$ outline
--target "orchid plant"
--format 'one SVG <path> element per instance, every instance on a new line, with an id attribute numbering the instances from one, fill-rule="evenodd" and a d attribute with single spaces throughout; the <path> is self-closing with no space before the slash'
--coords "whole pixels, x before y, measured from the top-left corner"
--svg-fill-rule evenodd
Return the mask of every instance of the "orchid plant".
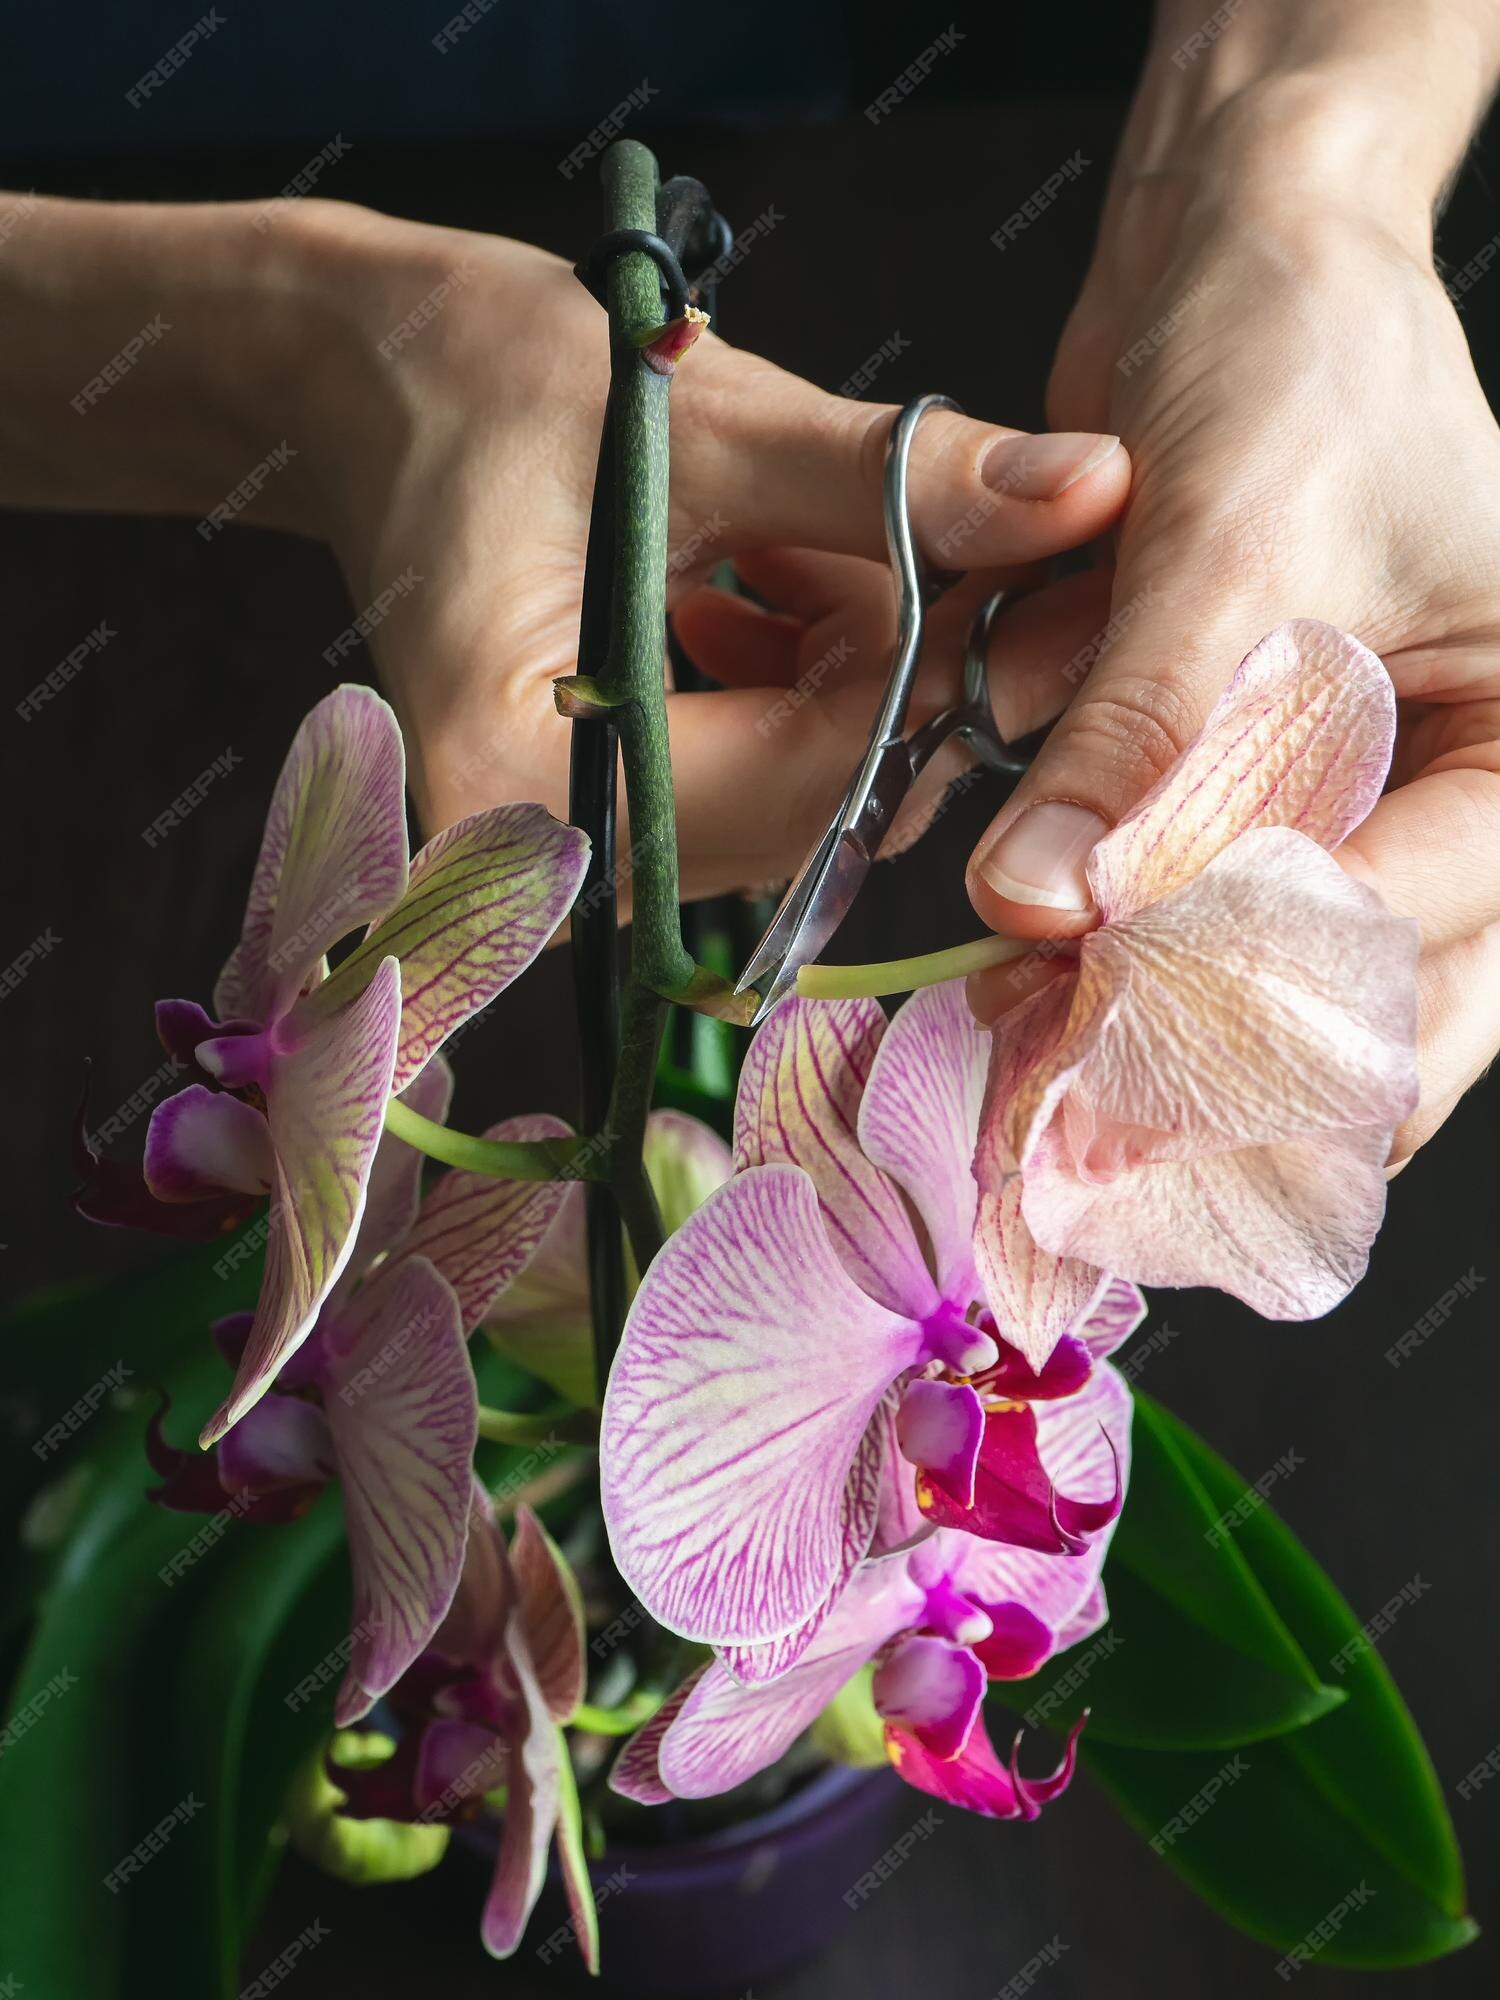
<path id="1" fill-rule="evenodd" d="M 1069 1785 L 1084 1720 L 1074 1721 L 1052 1774 L 1029 1777 L 990 1737 L 986 1701 L 1100 1631 L 1109 1616 L 1104 1569 L 1131 1478 L 1133 1395 L 1110 1358 L 1147 1312 L 1139 1285 L 1214 1284 L 1281 1318 L 1324 1313 L 1358 1280 L 1381 1216 L 1385 1153 L 1415 1094 L 1415 938 L 1333 856 L 1378 796 L 1393 745 L 1389 679 L 1358 642 L 1306 621 L 1281 627 L 1250 654 L 1194 744 L 1092 858 L 1099 927 L 1047 957 L 1040 982 L 989 1030 L 973 1022 L 959 979 L 919 986 L 893 1016 L 857 993 L 783 1000 L 743 1056 L 728 1144 L 702 1121 L 649 1104 L 667 1002 L 726 1013 L 726 990 L 682 946 L 660 680 L 660 519 L 623 522 L 620 591 L 636 595 L 602 670 L 570 681 L 558 704 L 625 765 L 638 852 L 634 955 L 599 1125 L 580 1134 L 542 1112 L 468 1135 L 451 1130 L 445 1041 L 533 962 L 609 859 L 537 805 L 493 808 L 442 832 L 408 861 L 401 730 L 372 690 L 342 686 L 307 716 L 275 788 L 243 924 L 211 1005 L 162 1001 L 157 1031 L 191 1081 L 153 1114 L 139 1173 L 84 1149 L 80 1209 L 94 1219 L 216 1235 L 267 1203 L 259 1301 L 210 1330 L 233 1380 L 194 1448 L 164 1407 L 145 1436 L 158 1505 L 273 1524 L 298 1520 L 330 1485 L 341 1494 L 351 1581 L 350 1637 L 328 1736 L 371 1714 L 388 1754 L 327 1767 L 342 1818 L 444 1826 L 498 1806 L 504 1821 L 481 1936 L 497 1956 L 516 1950 L 555 1849 L 584 1959 L 598 1964 L 587 1855 L 611 1791 L 638 1806 L 725 1794 L 776 1764 L 834 1706 L 855 1709 L 907 1784 L 988 1817 L 1031 1819 Z M 655 274 L 643 256 L 613 266 L 617 448 L 663 467 L 665 394 L 691 335 L 652 347 Z M 612 1571 L 552 1473 L 493 1495 L 476 1475 L 476 1449 L 545 1439 L 577 1458 L 593 1443 Z M 613 1668 L 591 1688 L 586 1625 L 631 1592 L 649 1642 L 624 1692 Z M 470 1348 L 479 1335 L 561 1400 L 538 1412 L 485 1407 Z M 639 161 L 614 168 L 618 227 L 644 229 Z M 598 834 L 613 823 L 597 799 L 574 815 Z"/>

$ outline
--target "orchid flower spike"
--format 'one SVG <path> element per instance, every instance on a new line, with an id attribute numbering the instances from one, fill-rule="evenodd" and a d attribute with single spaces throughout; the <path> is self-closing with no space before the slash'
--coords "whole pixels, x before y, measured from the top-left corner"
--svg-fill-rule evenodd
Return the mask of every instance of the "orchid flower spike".
<path id="1" fill-rule="evenodd" d="M 190 1062 L 196 1081 L 156 1109 L 148 1131 L 144 1174 L 158 1201 L 190 1203 L 234 1193 L 269 1196 L 264 1283 L 231 1394 L 203 1432 L 208 1445 L 245 1416 L 310 1332 L 353 1247 L 388 1099 L 410 1085 L 445 1039 L 519 975 L 546 945 L 574 898 L 587 863 L 587 837 L 531 804 L 490 808 L 446 829 L 408 864 L 402 739 L 393 711 L 371 690 L 345 685 L 319 703 L 301 725 L 275 789 L 240 939 L 214 990 L 215 1019 L 188 1000 L 160 1002 L 156 1023 L 167 1052 Z M 365 937 L 330 974 L 326 954 L 342 937 L 366 925 Z"/>
<path id="2" fill-rule="evenodd" d="M 1384 1169 L 1395 1128 L 1416 1106 L 1416 924 L 1395 918 L 1332 854 L 1377 802 L 1390 762 L 1395 731 L 1394 691 L 1378 657 L 1328 625 L 1300 620 L 1277 628 L 1247 656 L 1197 738 L 1145 798 L 1093 850 L 1087 870 L 1101 925 L 1056 957 L 1054 977 L 997 1021 L 975 1171 L 982 1193 L 975 1247 L 992 1297 L 1008 1284 L 1076 1295 L 1104 1268 L 1146 1285 L 1218 1286 L 1269 1318 L 1302 1320 L 1330 1311 L 1362 1276 L 1385 1205 Z M 1061 1330 L 1055 1317 L 1033 1312 L 1027 1356 L 1040 1367 Z"/>
<path id="3" fill-rule="evenodd" d="M 1118 1512 L 1125 1485 L 1130 1401 L 1123 1380 L 1102 1359 L 1145 1312 L 1140 1295 L 1097 1274 L 1069 1300 L 1065 1323 L 1078 1333 L 1050 1372 L 1037 1376 L 1010 1344 L 1009 1297 L 984 1295 L 971 1244 L 978 1191 L 969 1170 L 989 1049 L 956 984 L 915 995 L 889 1026 L 875 1001 L 784 1001 L 753 1042 L 740 1080 L 735 1129 L 737 1173 L 666 1243 L 634 1299 L 605 1399 L 601 1435 L 602 1501 L 617 1565 L 651 1615 L 676 1633 L 728 1650 L 777 1647 L 765 1672 L 785 1672 L 806 1649 L 863 1557 L 947 1523 L 1021 1547 L 1078 1559 Z M 907 1520 L 880 1526 L 892 1466 L 921 1468 Z"/>

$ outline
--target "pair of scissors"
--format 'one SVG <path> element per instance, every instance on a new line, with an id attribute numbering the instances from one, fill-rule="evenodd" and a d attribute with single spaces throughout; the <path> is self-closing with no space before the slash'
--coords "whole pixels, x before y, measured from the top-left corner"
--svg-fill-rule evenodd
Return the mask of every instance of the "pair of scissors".
<path id="1" fill-rule="evenodd" d="M 794 987 L 799 969 L 817 959 L 846 916 L 892 827 L 902 802 L 936 752 L 954 736 L 960 739 L 982 766 L 1019 777 L 1030 761 L 1000 736 L 988 692 L 987 654 L 991 626 L 1010 593 L 998 590 L 978 611 L 967 639 L 961 699 L 906 738 L 902 735 L 919 665 L 926 609 L 955 579 L 930 570 L 917 553 L 912 537 L 908 490 L 911 447 L 918 424 L 929 411 L 961 407 L 948 397 L 932 393 L 912 401 L 899 413 L 887 445 L 883 495 L 884 524 L 897 597 L 897 639 L 887 683 L 866 750 L 827 829 L 811 848 L 737 983 L 737 994 L 754 988 L 762 998 L 751 1025 L 758 1025 L 778 1000 Z"/>

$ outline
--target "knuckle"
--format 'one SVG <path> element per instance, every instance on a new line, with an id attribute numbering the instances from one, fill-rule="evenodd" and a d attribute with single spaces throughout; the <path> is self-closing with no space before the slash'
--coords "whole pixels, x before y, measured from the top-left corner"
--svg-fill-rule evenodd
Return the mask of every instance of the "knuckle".
<path id="1" fill-rule="evenodd" d="M 1085 693 L 1072 711 L 1067 737 L 1069 754 L 1106 765 L 1123 784 L 1143 790 L 1165 774 L 1193 741 L 1202 719 L 1186 695 L 1172 684 L 1141 675 L 1115 676 L 1095 694 Z"/>

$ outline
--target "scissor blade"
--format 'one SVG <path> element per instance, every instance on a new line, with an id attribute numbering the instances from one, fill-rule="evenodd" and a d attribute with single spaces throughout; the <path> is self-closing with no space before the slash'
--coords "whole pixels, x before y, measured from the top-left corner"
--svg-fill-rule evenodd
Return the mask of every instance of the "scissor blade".
<path id="1" fill-rule="evenodd" d="M 849 836 L 834 837 L 815 877 L 809 881 L 808 893 L 802 900 L 769 983 L 763 975 L 756 983 L 762 999 L 751 1024 L 758 1027 L 778 1000 L 794 988 L 800 968 L 815 961 L 846 916 L 872 864 L 870 856 Z"/>
<path id="2" fill-rule="evenodd" d="M 839 823 L 837 819 L 809 852 L 785 891 L 769 925 L 737 982 L 735 993 L 742 993 L 761 984 L 782 962 L 837 839 Z"/>

